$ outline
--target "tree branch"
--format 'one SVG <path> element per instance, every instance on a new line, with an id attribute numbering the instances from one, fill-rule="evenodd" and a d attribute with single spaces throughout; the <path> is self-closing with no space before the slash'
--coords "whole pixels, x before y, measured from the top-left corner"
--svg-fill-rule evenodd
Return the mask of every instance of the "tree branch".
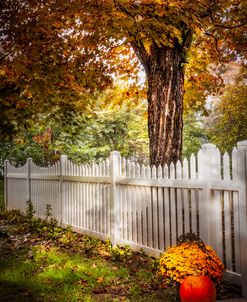
<path id="1" fill-rule="evenodd" d="M 10 51 L 2 56 L 0 57 L 0 61 L 2 61 L 12 53 L 15 51 L 13 50 Z"/>
<path id="2" fill-rule="evenodd" d="M 133 49 L 139 60 L 143 66 L 147 75 L 148 75 L 150 71 L 149 69 L 150 60 L 148 52 L 147 52 L 143 43 L 141 39 L 138 39 L 136 35 L 133 33 L 129 31 L 127 31 L 128 34 L 130 38 L 131 39 L 130 44 Z M 136 26 L 137 24 L 135 19 L 135 15 L 130 11 L 123 5 L 116 0 L 113 0 L 114 5 L 116 9 L 118 9 L 127 15 L 127 16 L 132 18 Z"/>
<path id="3" fill-rule="evenodd" d="M 134 41 L 131 41 L 130 44 L 133 49 L 139 60 L 143 66 L 145 70 L 147 76 L 149 75 L 150 71 L 150 58 L 148 54 L 142 41 L 140 40 L 136 41 L 134 36 L 132 36 L 134 39 Z"/>
<path id="4" fill-rule="evenodd" d="M 243 23 L 233 26 L 229 26 L 221 24 L 216 24 L 213 26 L 222 28 L 227 29 L 233 29 L 242 27 L 246 25 L 247 23 L 247 17 L 246 19 Z"/>
<path id="5" fill-rule="evenodd" d="M 186 49 L 184 50 L 188 50 L 190 48 L 192 41 L 193 35 L 193 31 L 192 29 L 188 29 L 186 33 L 185 32 L 185 37 L 183 43 L 183 47 Z"/>
<path id="6" fill-rule="evenodd" d="M 215 43 L 215 48 L 218 53 L 219 57 L 219 61 L 221 62 L 221 58 L 220 60 L 221 56 L 221 52 L 219 48 L 218 47 L 218 39 L 212 34 L 206 31 L 204 31 L 204 34 L 214 39 Z"/>

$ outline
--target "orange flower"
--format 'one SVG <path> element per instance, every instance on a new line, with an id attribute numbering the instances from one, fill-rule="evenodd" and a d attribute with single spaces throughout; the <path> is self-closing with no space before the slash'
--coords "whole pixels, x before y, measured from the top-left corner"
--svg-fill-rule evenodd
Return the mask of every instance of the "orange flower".
<path id="1" fill-rule="evenodd" d="M 186 242 L 170 248 L 163 254 L 160 260 L 160 273 L 165 279 L 167 283 L 174 281 L 180 283 L 184 280 L 183 279 L 190 275 L 208 275 L 212 280 L 217 283 L 221 280 L 224 268 L 224 266 L 213 249 L 207 245 L 203 250 L 197 243 L 191 242 Z"/>

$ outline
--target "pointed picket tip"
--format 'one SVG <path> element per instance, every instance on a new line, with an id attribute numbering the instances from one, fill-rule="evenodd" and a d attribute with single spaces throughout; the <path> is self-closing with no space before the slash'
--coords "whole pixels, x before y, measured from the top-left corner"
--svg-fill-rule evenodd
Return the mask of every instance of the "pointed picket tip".
<path id="1" fill-rule="evenodd" d="M 188 161 L 189 162 L 187 158 L 185 157 L 183 160 L 183 166 L 184 166 L 188 165 Z"/>
<path id="2" fill-rule="evenodd" d="M 182 167 L 180 159 L 178 162 L 177 160 L 176 167 L 176 178 L 181 179 L 182 177 Z"/>
<path id="3" fill-rule="evenodd" d="M 178 160 L 176 164 L 176 168 L 179 169 L 181 169 L 182 165 L 180 160 Z"/>
<path id="4" fill-rule="evenodd" d="M 102 171 L 102 176 L 107 176 L 106 169 L 105 161 L 103 161 L 102 164 L 102 169 L 101 167 Z"/>
<path id="5" fill-rule="evenodd" d="M 169 171 L 170 169 L 170 178 L 175 178 L 175 166 L 173 162 L 170 164 Z"/>
<path id="6" fill-rule="evenodd" d="M 164 171 L 164 178 L 168 178 L 169 176 L 169 168 L 167 164 L 165 164 L 163 169 Z"/>
<path id="7" fill-rule="evenodd" d="M 94 169 L 95 175 L 96 176 L 100 176 L 100 171 L 99 173 L 100 169 L 99 168 L 99 164 L 96 164 L 95 167 L 95 171 Z"/>
<path id="8" fill-rule="evenodd" d="M 135 176 L 138 178 L 140 178 L 140 173 L 141 175 L 140 169 L 140 165 L 141 164 L 137 163 L 135 165 Z"/>
<path id="9" fill-rule="evenodd" d="M 238 155 L 238 150 L 235 146 L 232 151 L 232 176 L 233 180 L 237 180 L 238 178 L 238 157 L 237 159 Z"/>
<path id="10" fill-rule="evenodd" d="M 162 166 L 160 164 L 157 169 L 158 172 L 157 175 L 158 178 L 162 178 L 162 173 L 163 175 L 162 171 L 163 172 Z"/>
<path id="11" fill-rule="evenodd" d="M 226 151 L 223 156 L 223 175 L 224 179 L 225 179 L 229 180 L 230 178 L 230 157 Z"/>
<path id="12" fill-rule="evenodd" d="M 145 166 L 145 177 L 149 179 L 151 178 L 151 168 L 149 166 Z"/>
<path id="13" fill-rule="evenodd" d="M 195 161 L 196 159 L 195 155 L 194 154 L 193 152 L 190 157 L 190 161 Z M 201 150 L 199 150 L 198 155 L 201 154 Z"/>
<path id="14" fill-rule="evenodd" d="M 140 176 L 141 178 L 145 178 L 145 166 L 142 164 L 140 168 Z"/>
<path id="15" fill-rule="evenodd" d="M 122 166 L 125 170 L 126 168 L 126 158 L 122 158 Z"/>
<path id="16" fill-rule="evenodd" d="M 152 178 L 157 178 L 156 170 L 157 172 L 156 167 L 156 166 L 153 165 L 151 168 L 151 174 Z"/>
<path id="17" fill-rule="evenodd" d="M 190 178 L 195 179 L 196 177 L 196 158 L 194 154 L 193 153 L 190 157 L 190 163 L 189 167 L 190 173 Z M 201 149 L 198 153 L 198 159 L 200 159 L 200 155 L 199 157 L 201 151 Z"/>
<path id="18" fill-rule="evenodd" d="M 238 150 L 235 146 L 232 151 L 232 154 L 236 154 L 238 151 Z"/>
<path id="19" fill-rule="evenodd" d="M 223 157 L 223 158 L 228 157 L 229 157 L 229 156 L 228 152 L 224 152 Z"/>
<path id="20" fill-rule="evenodd" d="M 183 160 L 183 164 L 182 171 L 183 169 L 182 176 L 182 177 L 186 179 L 189 178 L 189 162 L 187 158 L 184 158 Z"/>
<path id="21" fill-rule="evenodd" d="M 84 165 L 84 175 L 87 176 L 88 174 L 88 166 L 86 165 Z"/>
<path id="22" fill-rule="evenodd" d="M 120 171 L 123 177 L 126 177 L 126 160 L 123 156 L 123 158 L 121 158 L 121 171 Z"/>
<path id="23" fill-rule="evenodd" d="M 140 169 L 140 165 L 141 164 L 137 163 L 135 164 L 136 168 Z"/>
<path id="24" fill-rule="evenodd" d="M 107 158 L 105 161 L 105 167 L 108 169 L 110 165 L 110 160 Z"/>

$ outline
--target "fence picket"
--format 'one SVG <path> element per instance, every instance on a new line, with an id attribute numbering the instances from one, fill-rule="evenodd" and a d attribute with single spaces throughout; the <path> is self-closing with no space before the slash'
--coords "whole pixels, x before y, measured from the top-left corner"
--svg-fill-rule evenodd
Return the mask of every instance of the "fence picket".
<path id="1" fill-rule="evenodd" d="M 164 218 L 165 224 L 165 247 L 166 249 L 170 247 L 172 243 L 171 242 L 171 224 L 170 226 L 171 221 L 170 202 L 170 189 L 166 187 L 164 189 L 164 204 L 165 220 Z M 163 170 L 164 174 L 164 183 L 166 179 L 167 181 L 169 177 L 169 169 L 167 165 L 165 165 Z"/>
<path id="2" fill-rule="evenodd" d="M 182 235 L 183 233 L 183 214 L 184 208 L 182 194 L 182 189 L 177 188 L 176 191 L 176 197 L 177 215 L 177 228 L 178 236 Z M 182 180 L 182 166 L 180 161 L 178 161 L 176 165 L 176 179 Z"/>
<path id="3" fill-rule="evenodd" d="M 164 189 L 160 187 L 157 188 L 158 192 L 158 215 L 157 219 L 158 223 L 158 228 L 159 242 L 158 249 L 163 251 L 165 247 L 164 244 L 164 204 Z M 158 166 L 157 173 L 157 177 L 158 179 L 162 179 L 163 177 L 163 170 L 161 166 Z"/>
<path id="4" fill-rule="evenodd" d="M 196 189 L 191 189 L 190 192 L 190 204 L 191 220 L 190 224 L 191 224 L 190 228 L 191 232 L 193 232 L 198 235 L 199 235 L 197 223 L 197 214 L 198 210 L 197 199 L 197 193 Z M 190 158 L 190 177 L 192 180 L 196 180 L 197 176 L 196 167 L 196 158 L 194 154 L 192 154 Z"/>
<path id="5" fill-rule="evenodd" d="M 183 195 L 184 213 L 184 232 L 186 233 L 190 232 L 190 213 L 189 196 L 189 190 L 187 189 L 183 189 Z M 186 157 L 183 161 L 182 176 L 183 179 L 188 180 L 189 178 L 189 163 Z"/>
<path id="6" fill-rule="evenodd" d="M 133 227 L 132 230 L 132 240 L 135 242 L 137 242 L 137 199 L 138 197 L 136 193 L 136 186 L 131 186 L 131 195 L 130 195 L 132 206 L 132 211 L 130 215 L 131 215 L 132 223 Z M 136 170 L 135 167 L 135 163 L 131 162 L 130 167 L 130 174 L 131 178 L 135 178 L 135 174 Z"/>
<path id="7" fill-rule="evenodd" d="M 213 228 L 212 223 L 210 221 L 211 229 L 214 230 L 214 236 L 212 236 L 214 239 L 211 238 L 212 245 L 220 258 L 223 259 L 223 229 L 222 212 L 223 208 L 222 205 L 223 201 L 222 200 L 224 196 L 224 192 L 223 195 L 221 190 L 214 190 L 214 198 L 212 206 L 210 208 L 211 215 L 216 215 L 217 219 L 214 220 L 215 225 Z M 215 150 L 213 154 L 214 164 L 213 162 L 214 169 L 215 170 L 211 169 L 211 172 L 213 172 L 212 179 L 219 180 L 221 179 L 221 169 L 222 171 L 221 162 L 221 157 L 220 152 L 217 148 L 213 149 Z M 227 197 L 227 192 L 226 195 Z M 214 245 L 213 243 L 214 240 Z"/>
<path id="8" fill-rule="evenodd" d="M 142 205 L 141 203 L 142 211 L 142 234 L 143 232 L 142 236 L 143 240 L 142 243 L 145 247 L 146 246 L 148 245 L 147 238 L 147 203 L 146 188 L 144 185 L 142 188 L 141 186 Z M 141 173 L 141 179 L 145 179 L 146 175 L 145 174 L 145 167 L 146 166 L 142 165 L 140 175 Z"/>
<path id="9" fill-rule="evenodd" d="M 232 206 L 231 192 L 227 191 L 223 191 L 224 209 L 224 228 L 225 234 L 224 238 L 225 246 L 225 264 L 227 269 L 232 270 L 233 268 L 231 259 L 232 257 L 232 243 L 231 238 L 232 234 L 231 230 L 232 226 L 231 216 Z M 229 156 L 226 152 L 223 157 L 223 179 L 226 180 L 230 180 L 230 160 Z"/>
<path id="10" fill-rule="evenodd" d="M 152 188 L 146 186 L 146 205 L 147 227 L 147 242 L 149 247 L 152 247 L 153 242 L 152 239 L 152 217 L 151 200 L 151 192 Z M 151 168 L 148 166 L 146 166 L 145 169 L 145 178 L 148 180 L 152 179 L 151 178 Z"/>
<path id="11" fill-rule="evenodd" d="M 176 201 L 175 188 L 171 188 L 170 191 L 170 207 L 171 215 L 170 213 L 171 223 L 171 235 L 172 245 L 175 245 L 177 242 L 177 216 Z M 171 162 L 170 169 L 170 179 L 173 180 L 175 179 L 175 165 L 172 163 Z"/>

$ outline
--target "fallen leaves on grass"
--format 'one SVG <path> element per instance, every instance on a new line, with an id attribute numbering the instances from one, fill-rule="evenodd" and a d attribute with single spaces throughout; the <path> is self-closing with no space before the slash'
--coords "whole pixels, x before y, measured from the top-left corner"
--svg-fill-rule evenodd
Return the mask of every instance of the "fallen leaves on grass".
<path id="1" fill-rule="evenodd" d="M 102 276 L 97 279 L 97 283 L 103 283 L 105 280 L 106 279 Z"/>
<path id="2" fill-rule="evenodd" d="M 86 279 L 82 279 L 82 278 L 76 283 L 79 285 L 83 287 L 88 286 L 88 281 Z"/>

